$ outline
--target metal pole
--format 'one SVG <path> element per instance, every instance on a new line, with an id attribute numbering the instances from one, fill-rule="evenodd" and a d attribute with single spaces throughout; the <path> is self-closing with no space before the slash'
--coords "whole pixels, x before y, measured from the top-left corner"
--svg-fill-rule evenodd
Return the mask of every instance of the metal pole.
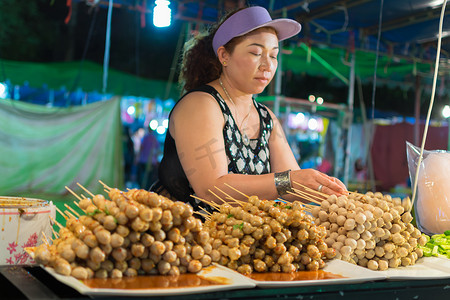
<path id="1" fill-rule="evenodd" d="M 420 128 L 420 104 L 422 88 L 421 87 L 421 79 L 419 75 L 417 74 L 415 78 L 415 103 L 414 110 L 415 114 L 414 133 L 413 137 L 414 145 L 418 146 L 420 138 L 419 136 Z"/>
<path id="2" fill-rule="evenodd" d="M 348 186 L 349 174 L 350 161 L 351 147 L 351 138 L 352 132 L 353 114 L 354 98 L 355 76 L 355 55 L 353 52 L 351 57 L 350 76 L 349 82 L 348 99 L 348 115 L 347 122 L 346 126 L 348 126 L 347 131 L 347 143 L 345 153 L 344 178 L 344 184 Z"/>
<path id="3" fill-rule="evenodd" d="M 274 108 L 273 108 L 275 116 L 279 117 L 280 111 L 281 90 L 282 74 L 283 70 L 282 65 L 282 55 L 283 57 L 282 49 L 283 41 L 282 43 L 281 41 L 280 46 L 281 51 L 279 52 L 278 59 L 278 67 L 277 72 L 275 76 L 275 91 Z M 284 10 L 283 15 L 287 14 Z"/>
<path id="4" fill-rule="evenodd" d="M 108 9 L 107 22 L 106 39 L 105 44 L 104 58 L 103 69 L 103 82 L 102 93 L 105 94 L 107 89 L 108 71 L 109 64 L 110 50 L 111 24 L 112 14 L 113 4 L 113 0 L 109 0 L 109 5 Z"/>
<path id="5" fill-rule="evenodd" d="M 190 22 L 187 27 L 185 21 L 182 25 L 178 39 L 174 55 L 172 61 L 172 63 L 168 80 L 166 84 L 166 89 L 164 97 L 164 100 L 167 100 L 169 97 L 173 82 L 176 70 L 179 57 L 183 50 L 183 45 L 189 37 L 189 33 L 188 29 L 190 30 L 191 27 Z"/>

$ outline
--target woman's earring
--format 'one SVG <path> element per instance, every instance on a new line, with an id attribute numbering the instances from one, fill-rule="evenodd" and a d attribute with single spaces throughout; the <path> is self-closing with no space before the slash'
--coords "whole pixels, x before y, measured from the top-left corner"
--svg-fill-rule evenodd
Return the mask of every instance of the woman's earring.
<path id="1" fill-rule="evenodd" d="M 223 61 L 223 66 L 226 66 L 227 64 L 227 62 L 225 61 Z"/>

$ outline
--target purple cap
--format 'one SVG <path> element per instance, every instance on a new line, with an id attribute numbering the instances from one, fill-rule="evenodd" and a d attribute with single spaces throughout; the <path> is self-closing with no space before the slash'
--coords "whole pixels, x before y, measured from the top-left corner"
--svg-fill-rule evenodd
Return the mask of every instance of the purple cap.
<path id="1" fill-rule="evenodd" d="M 218 48 L 224 45 L 235 37 L 244 35 L 256 29 L 267 26 L 274 28 L 277 32 L 278 39 L 281 41 L 291 37 L 299 33 L 301 29 L 301 25 L 295 20 L 283 18 L 273 20 L 268 12 L 265 8 L 258 6 L 254 6 L 239 11 L 234 14 L 218 27 L 213 39 L 213 47 L 216 57 Z"/>

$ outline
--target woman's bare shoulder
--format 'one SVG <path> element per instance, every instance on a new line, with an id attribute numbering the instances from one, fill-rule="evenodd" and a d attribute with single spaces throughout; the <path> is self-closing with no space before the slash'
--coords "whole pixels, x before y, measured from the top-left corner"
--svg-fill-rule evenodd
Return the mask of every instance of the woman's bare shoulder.
<path id="1" fill-rule="evenodd" d="M 195 91 L 197 92 L 192 92 L 183 97 L 177 104 L 172 113 L 173 118 L 177 118 L 177 115 L 185 115 L 193 117 L 200 116 L 206 114 L 215 114 L 220 113 L 220 108 L 217 102 L 211 94 L 205 92 L 199 91 Z"/>
<path id="2" fill-rule="evenodd" d="M 184 135 L 193 131 L 198 132 L 208 130 L 215 132 L 220 131 L 224 124 L 224 118 L 218 103 L 213 96 L 205 92 L 192 92 L 181 99 L 174 109 L 171 116 L 169 125 L 171 134 L 174 138 L 178 134 Z"/>

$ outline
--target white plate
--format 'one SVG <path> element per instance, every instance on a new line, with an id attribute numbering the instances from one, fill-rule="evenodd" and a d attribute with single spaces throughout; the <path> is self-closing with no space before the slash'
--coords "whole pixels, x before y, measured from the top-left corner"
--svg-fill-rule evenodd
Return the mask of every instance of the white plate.
<path id="1" fill-rule="evenodd" d="M 150 296 L 179 295 L 194 294 L 228 290 L 250 288 L 254 288 L 255 284 L 251 280 L 240 274 L 232 271 L 225 267 L 217 265 L 214 265 L 204 269 L 197 274 L 204 278 L 218 278 L 222 284 L 203 286 L 172 288 L 133 289 L 93 288 L 86 285 L 81 281 L 71 276 L 66 276 L 58 274 L 51 268 L 45 266 L 44 269 L 59 281 L 76 290 L 80 293 L 86 295 L 94 295 L 117 296 L 123 295 L 132 296 Z M 106 279 L 110 281 L 115 279 Z"/>
<path id="2" fill-rule="evenodd" d="M 429 279 L 450 278 L 450 260 L 445 258 L 431 257 L 421 257 L 414 265 L 405 267 L 394 268 L 390 268 L 385 271 L 378 271 L 383 274 L 390 280 L 413 279 Z"/>
<path id="3" fill-rule="evenodd" d="M 328 261 L 323 271 L 343 276 L 344 278 L 325 279 L 305 280 L 283 281 L 265 281 L 251 280 L 259 287 L 271 287 L 303 286 L 320 285 L 342 284 L 359 283 L 369 281 L 382 280 L 386 279 L 386 276 L 380 272 L 374 271 L 340 260 L 334 259 L 335 260 Z"/>

